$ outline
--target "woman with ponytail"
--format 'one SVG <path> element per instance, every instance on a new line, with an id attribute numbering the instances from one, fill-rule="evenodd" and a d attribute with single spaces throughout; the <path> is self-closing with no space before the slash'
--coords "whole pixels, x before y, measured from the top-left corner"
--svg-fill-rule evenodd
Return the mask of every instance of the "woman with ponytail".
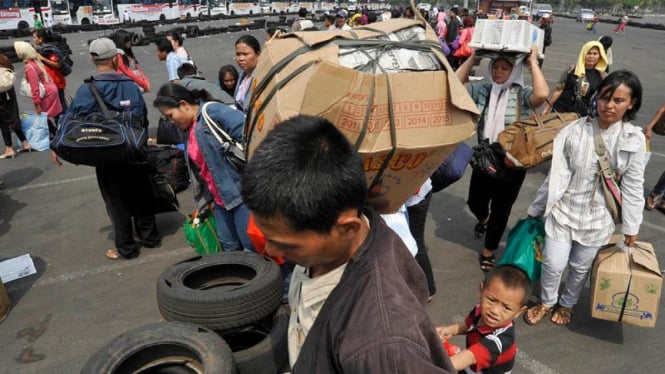
<path id="1" fill-rule="evenodd" d="M 247 231 L 249 219 L 249 210 L 243 202 L 240 192 L 240 172 L 224 157 L 225 151 L 213 134 L 203 117 L 203 106 L 208 102 L 212 102 L 206 106 L 206 112 L 209 118 L 214 121 L 236 140 L 241 141 L 245 114 L 218 102 L 213 102 L 206 91 L 190 90 L 178 84 L 167 83 L 158 90 L 154 105 L 165 116 L 186 133 L 186 150 L 197 210 L 203 209 L 207 204 L 214 202 L 214 211 L 219 240 L 224 250 L 228 251 L 248 249 L 253 250 Z"/>

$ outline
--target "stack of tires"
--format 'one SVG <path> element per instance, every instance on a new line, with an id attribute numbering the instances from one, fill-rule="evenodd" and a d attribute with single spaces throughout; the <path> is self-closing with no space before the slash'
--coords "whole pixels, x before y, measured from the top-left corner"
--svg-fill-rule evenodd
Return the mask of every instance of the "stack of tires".
<path id="1" fill-rule="evenodd" d="M 174 265 L 161 274 L 157 284 L 157 300 L 160 312 L 168 322 L 149 325 L 128 332 L 115 339 L 91 358 L 86 364 L 81 373 L 204 373 L 275 374 L 281 372 L 288 360 L 287 332 L 289 317 L 289 309 L 280 305 L 282 296 L 282 279 L 279 266 L 268 258 L 252 252 L 223 252 L 193 258 Z"/>

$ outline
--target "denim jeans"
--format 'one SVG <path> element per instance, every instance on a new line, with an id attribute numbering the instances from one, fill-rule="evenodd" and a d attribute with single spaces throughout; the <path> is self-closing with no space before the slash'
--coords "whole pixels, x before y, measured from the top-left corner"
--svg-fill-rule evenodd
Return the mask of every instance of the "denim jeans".
<path id="1" fill-rule="evenodd" d="M 243 203 L 230 210 L 215 204 L 214 214 L 215 216 L 217 231 L 219 237 L 219 241 L 224 251 L 232 251 L 245 249 L 255 251 L 249 238 L 247 231 L 250 212 L 244 203 Z"/>
<path id="2" fill-rule="evenodd" d="M 553 240 L 550 236 L 546 236 L 543 256 L 541 280 L 541 300 L 544 305 L 550 307 L 554 306 L 559 298 L 559 289 L 562 275 L 567 265 L 569 265 L 569 269 L 565 284 L 564 290 L 560 297 L 559 304 L 564 307 L 573 307 L 577 302 L 594 259 L 600 247 L 590 247 L 582 245 L 574 241 L 570 242 L 558 242 Z"/>

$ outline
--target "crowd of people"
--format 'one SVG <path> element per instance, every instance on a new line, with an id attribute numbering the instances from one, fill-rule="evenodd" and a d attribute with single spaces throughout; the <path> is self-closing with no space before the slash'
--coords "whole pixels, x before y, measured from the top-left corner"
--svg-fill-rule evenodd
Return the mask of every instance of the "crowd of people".
<path id="1" fill-rule="evenodd" d="M 265 252 L 297 265 L 284 274 L 291 279 L 287 298 L 292 310 L 288 333 L 289 359 L 293 373 L 332 372 L 384 372 L 452 373 L 469 367 L 475 372 L 509 373 L 517 350 L 513 320 L 523 314 L 527 324 L 535 324 L 547 316 L 558 325 L 568 325 L 595 255 L 615 231 L 615 223 L 597 186 L 598 158 L 594 145 L 600 138 L 606 144 L 607 156 L 620 178 L 623 198 L 621 231 L 628 246 L 636 241 L 646 200 L 643 195 L 646 142 L 642 130 L 631 123 L 642 103 L 642 88 L 639 79 L 629 71 L 609 72 L 607 40 L 586 42 L 574 64 L 565 71 L 551 94 L 535 47 L 527 54 L 499 54 L 489 62 L 485 82 L 467 82 L 479 59 L 473 50 L 456 53 L 468 47 L 475 21 L 466 11 L 453 8 L 448 11 L 420 12 L 422 17 L 433 22 L 447 60 L 481 112 L 477 126 L 477 143 L 496 144 L 498 135 L 508 124 L 539 111 L 577 112 L 582 118 L 568 126 L 555 138 L 551 169 L 526 214 L 545 219 L 546 236 L 539 303 L 529 308 L 526 304 L 534 286 L 523 271 L 511 265 L 497 265 L 496 253 L 527 172 L 510 168 L 500 180 L 473 169 L 466 203 L 476 220 L 472 235 L 485 239 L 478 255 L 478 267 L 487 274 L 480 291 L 480 301 L 462 323 L 434 328 L 424 308 L 436 293 L 436 283 L 424 237 L 426 219 L 432 195 L 429 179 L 395 215 L 378 215 L 366 203 L 369 195 L 361 159 L 354 147 L 333 124 L 322 118 L 301 115 L 284 121 L 266 136 L 242 171 L 224 156 L 225 150 L 207 124 L 212 119 L 237 141 L 242 142 L 245 114 L 250 107 L 255 71 L 262 52 L 260 40 L 245 34 L 235 40 L 235 64 L 222 65 L 214 82 L 202 78 L 181 34 L 173 31 L 156 43 L 156 55 L 165 64 L 169 79 L 158 87 L 153 105 L 165 121 L 182 132 L 196 209 L 212 205 L 222 250 L 256 250 L 247 233 L 251 214 L 266 240 Z M 88 50 L 96 71 L 90 82 L 81 85 L 69 104 L 65 99 L 66 82 L 57 54 L 38 53 L 49 40 L 45 30 L 34 30 L 33 43 L 15 42 L 16 55 L 25 63 L 25 74 L 36 113 L 46 112 L 52 132 L 56 131 L 59 118 L 101 111 L 88 86 L 93 85 L 106 105 L 147 121 L 148 106 L 142 95 L 154 89 L 133 52 L 130 33 L 118 29 L 111 39 L 103 37 L 91 42 Z M 115 247 L 105 253 L 110 260 L 136 258 L 141 247 L 158 248 L 162 241 L 151 206 L 149 172 L 144 165 L 122 164 L 96 167 L 98 185 L 113 227 Z M 31 149 L 20 129 L 15 92 L 13 88 L 0 98 L 6 149 L 1 158 L 15 157 L 9 129 L 14 130 L 24 152 Z M 326 15 L 324 30 L 343 31 L 377 21 L 377 14 L 363 10 L 351 16 L 341 8 Z M 665 172 L 646 201 L 647 210 L 664 205 Z M 443 342 L 453 335 L 466 335 L 467 349 L 447 354 Z M 302 11 L 290 31 L 306 32 L 317 29 Z M 391 17 L 417 18 L 414 8 L 392 9 Z M 647 140 L 665 110 L 665 104 L 645 131 Z M 566 288 L 559 295 L 559 283 L 567 266 Z M 0 54 L 0 66 L 13 68 L 7 58 Z M 531 76 L 532 87 L 524 83 L 525 69 Z M 53 151 L 51 160 L 62 166 L 59 156 Z M 276 30 L 267 30 L 266 40 L 275 37 Z"/>

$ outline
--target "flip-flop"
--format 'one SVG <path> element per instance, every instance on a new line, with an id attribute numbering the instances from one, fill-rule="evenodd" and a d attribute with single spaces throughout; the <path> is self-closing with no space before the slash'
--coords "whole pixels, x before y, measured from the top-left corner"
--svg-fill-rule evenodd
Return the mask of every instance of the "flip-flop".
<path id="1" fill-rule="evenodd" d="M 122 256 L 118 253 L 116 249 L 109 249 L 106 253 L 107 260 L 108 259 L 113 260 L 117 260 L 122 258 Z"/>
<path id="2" fill-rule="evenodd" d="M 496 265 L 496 258 L 493 253 L 491 256 L 483 256 L 481 253 L 479 256 L 479 261 L 480 269 L 484 272 L 486 273 L 492 270 Z"/>

